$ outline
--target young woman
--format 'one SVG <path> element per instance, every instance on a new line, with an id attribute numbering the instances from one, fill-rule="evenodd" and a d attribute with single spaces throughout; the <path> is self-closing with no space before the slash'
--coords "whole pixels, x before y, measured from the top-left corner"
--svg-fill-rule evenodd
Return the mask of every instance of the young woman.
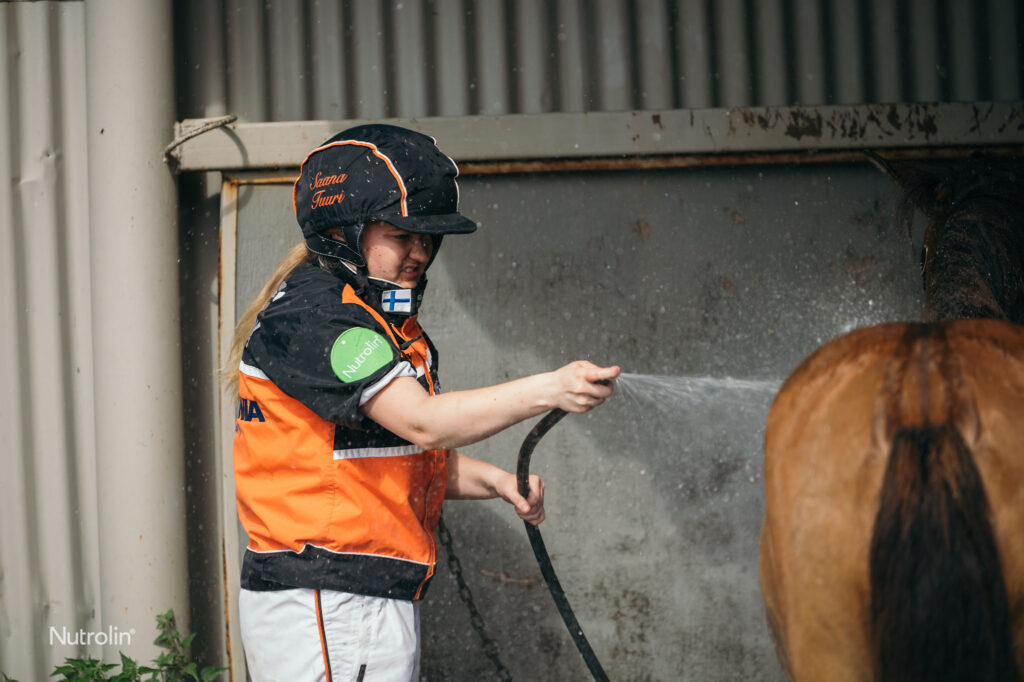
<path id="1" fill-rule="evenodd" d="M 240 622 L 249 670 L 253 680 L 416 680 L 419 666 L 419 603 L 436 565 L 435 532 L 444 499 L 504 498 L 524 520 L 537 524 L 544 519 L 543 483 L 532 475 L 527 499 L 518 494 L 515 475 L 456 450 L 554 408 L 580 413 L 602 404 L 620 370 L 579 360 L 560 369 L 485 388 L 445 393 L 439 387 L 436 350 L 415 317 L 426 283 L 425 275 L 445 234 L 472 233 L 477 225 L 458 213 L 457 167 L 427 136 L 395 126 L 369 125 L 345 130 L 312 151 L 303 162 L 293 193 L 296 216 L 304 236 L 242 318 L 236 330 L 231 366 L 238 381 L 239 408 L 233 452 L 239 516 L 250 540 L 243 559 Z"/>

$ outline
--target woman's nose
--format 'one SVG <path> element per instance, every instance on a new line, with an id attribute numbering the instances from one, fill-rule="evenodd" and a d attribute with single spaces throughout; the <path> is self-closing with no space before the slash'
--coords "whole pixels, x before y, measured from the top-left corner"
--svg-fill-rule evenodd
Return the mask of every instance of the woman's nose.
<path id="1" fill-rule="evenodd" d="M 418 260 L 426 260 L 429 258 L 432 248 L 432 240 L 428 237 L 425 237 L 413 240 L 413 246 L 411 255 Z"/>

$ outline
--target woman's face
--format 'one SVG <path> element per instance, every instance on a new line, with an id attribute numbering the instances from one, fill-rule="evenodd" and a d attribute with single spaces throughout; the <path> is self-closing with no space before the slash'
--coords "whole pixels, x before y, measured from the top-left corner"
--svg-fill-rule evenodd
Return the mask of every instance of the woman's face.
<path id="1" fill-rule="evenodd" d="M 422 277 L 433 252 L 433 240 L 430 236 L 411 233 L 400 229 L 384 222 L 372 222 L 365 227 L 361 240 L 361 244 L 369 275 L 375 278 L 389 280 L 404 288 L 414 288 Z"/>

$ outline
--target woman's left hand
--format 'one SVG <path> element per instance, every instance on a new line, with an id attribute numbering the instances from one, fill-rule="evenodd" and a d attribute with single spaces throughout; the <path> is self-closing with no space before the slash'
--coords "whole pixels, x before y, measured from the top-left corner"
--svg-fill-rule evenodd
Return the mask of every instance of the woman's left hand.
<path id="1" fill-rule="evenodd" d="M 528 498 L 524 498 L 518 493 L 517 479 L 515 475 L 506 473 L 496 487 L 499 496 L 514 506 L 519 517 L 535 526 L 540 524 L 545 519 L 544 502 L 544 482 L 535 474 L 529 475 L 530 492 Z"/>

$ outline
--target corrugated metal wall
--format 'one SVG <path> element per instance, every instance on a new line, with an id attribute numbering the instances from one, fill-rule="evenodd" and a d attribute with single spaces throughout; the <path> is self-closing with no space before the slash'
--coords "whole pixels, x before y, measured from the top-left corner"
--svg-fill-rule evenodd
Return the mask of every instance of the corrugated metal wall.
<path id="1" fill-rule="evenodd" d="M 84 648 L 54 645 L 49 630 L 96 629 L 99 571 L 93 407 L 86 137 L 84 7 L 83 3 L 0 3 L 0 50 L 4 57 L 0 71 L 0 247 L 0 405 L 0 448 L 3 472 L 0 487 L 0 670 L 24 680 L 44 678 L 64 657 L 84 652 Z"/>
<path id="2" fill-rule="evenodd" d="M 489 114 L 871 103 L 1018 100 L 1022 92 L 1022 26 L 1024 10 L 1018 0 L 395 0 L 383 3 L 349 0 L 186 0 L 178 4 L 183 94 L 182 118 L 235 113 L 245 122 Z"/>

